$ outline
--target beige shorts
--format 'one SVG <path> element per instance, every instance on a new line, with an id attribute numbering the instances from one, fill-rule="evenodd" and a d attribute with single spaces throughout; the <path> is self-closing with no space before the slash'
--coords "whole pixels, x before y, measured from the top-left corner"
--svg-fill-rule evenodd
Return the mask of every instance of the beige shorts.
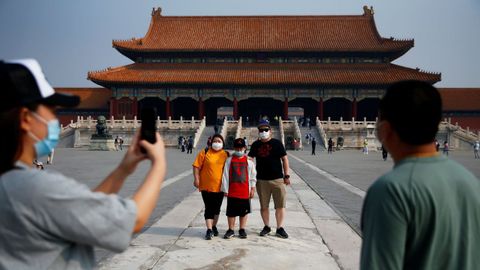
<path id="1" fill-rule="evenodd" d="M 261 209 L 269 209 L 270 198 L 273 197 L 274 205 L 275 209 L 284 208 L 286 207 L 286 191 L 284 181 L 283 179 L 277 179 L 273 180 L 257 180 L 256 187 L 259 198 Z"/>

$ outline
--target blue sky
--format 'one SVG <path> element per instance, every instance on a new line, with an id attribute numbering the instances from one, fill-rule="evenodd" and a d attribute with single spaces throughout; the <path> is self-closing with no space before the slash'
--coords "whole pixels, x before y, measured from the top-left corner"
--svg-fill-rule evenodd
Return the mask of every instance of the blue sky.
<path id="1" fill-rule="evenodd" d="M 363 5 L 374 6 L 377 29 L 383 37 L 414 38 L 416 46 L 394 63 L 414 68 L 418 67 L 424 70 L 442 73 L 442 81 L 436 85 L 442 87 L 480 87 L 480 0 L 410 0 L 396 1 L 374 0 L 365 1 L 351 0 L 246 0 L 239 1 L 229 0 L 165 0 L 161 1 L 107 0 L 84 0 L 80 1 L 62 0 L 0 0 L 0 59 L 8 59 L 30 57 L 38 59 L 43 66 L 44 72 L 55 87 L 91 87 L 96 85 L 86 80 L 87 72 L 131 63 L 131 61 L 112 48 L 111 43 L 112 39 L 128 39 L 134 37 L 143 37 L 149 27 L 151 7 L 161 7 L 164 15 L 292 15 L 332 15 L 363 14 Z"/>

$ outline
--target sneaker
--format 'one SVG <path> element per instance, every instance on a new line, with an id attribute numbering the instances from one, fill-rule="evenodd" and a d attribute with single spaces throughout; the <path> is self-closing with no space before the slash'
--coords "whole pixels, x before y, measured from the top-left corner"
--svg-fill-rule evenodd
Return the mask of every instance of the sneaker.
<path id="1" fill-rule="evenodd" d="M 248 238 L 247 237 L 246 231 L 244 229 L 240 229 L 239 232 L 239 238 L 244 239 Z"/>
<path id="2" fill-rule="evenodd" d="M 205 236 L 205 240 L 211 240 L 213 235 L 213 233 L 211 229 L 207 229 Z"/>
<path id="3" fill-rule="evenodd" d="M 218 230 L 216 226 L 213 226 L 212 229 L 213 233 L 213 237 L 214 235 L 215 237 L 219 235 L 219 234 Z"/>
<path id="4" fill-rule="evenodd" d="M 264 227 L 260 233 L 259 235 L 262 236 L 264 236 L 270 233 L 271 232 L 271 228 L 268 226 L 264 226 Z"/>
<path id="5" fill-rule="evenodd" d="M 288 239 L 288 234 L 286 232 L 283 228 L 284 227 L 281 227 L 277 229 L 276 232 L 276 236 L 282 238 L 286 239 L 287 237 Z"/>
<path id="6" fill-rule="evenodd" d="M 224 239 L 229 239 L 234 236 L 234 231 L 230 229 L 228 229 L 225 234 L 224 237 Z"/>

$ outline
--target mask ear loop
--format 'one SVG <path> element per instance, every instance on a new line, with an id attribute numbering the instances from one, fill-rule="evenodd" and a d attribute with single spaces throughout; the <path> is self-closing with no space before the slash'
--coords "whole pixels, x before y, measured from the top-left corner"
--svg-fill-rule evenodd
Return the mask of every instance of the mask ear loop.
<path id="1" fill-rule="evenodd" d="M 31 111 L 30 111 L 35 118 L 45 124 L 48 125 L 48 121 L 46 120 L 41 116 L 35 112 Z"/>
<path id="2" fill-rule="evenodd" d="M 48 127 L 48 123 L 45 119 L 35 112 L 33 111 L 29 111 L 34 117 L 36 119 L 44 124 Z M 33 132 L 29 131 L 26 133 L 33 139 L 37 142 L 41 141 Z"/>

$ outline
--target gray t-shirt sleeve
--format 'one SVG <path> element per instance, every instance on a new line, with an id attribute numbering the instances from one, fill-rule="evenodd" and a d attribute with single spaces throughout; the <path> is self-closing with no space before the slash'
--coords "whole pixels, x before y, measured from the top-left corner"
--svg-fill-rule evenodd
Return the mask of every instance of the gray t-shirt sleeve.
<path id="1" fill-rule="evenodd" d="M 43 183 L 37 186 L 38 190 L 34 194 L 31 207 L 37 214 L 39 218 L 31 222 L 39 222 L 38 226 L 50 234 L 72 242 L 101 247 L 117 252 L 125 250 L 129 245 L 135 223 L 137 210 L 134 200 L 121 198 L 117 195 L 109 195 L 99 192 L 92 192 L 88 187 L 60 174 L 51 173 L 37 180 Z"/>

